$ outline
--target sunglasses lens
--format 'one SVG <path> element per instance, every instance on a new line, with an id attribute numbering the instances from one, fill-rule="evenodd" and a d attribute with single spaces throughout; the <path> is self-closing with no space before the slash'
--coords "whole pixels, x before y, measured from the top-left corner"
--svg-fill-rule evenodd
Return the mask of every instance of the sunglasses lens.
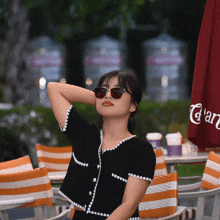
<path id="1" fill-rule="evenodd" d="M 115 99 L 117 99 L 121 98 L 122 94 L 126 91 L 122 88 L 114 88 L 112 89 L 111 90 L 111 96 Z M 107 89 L 106 88 L 102 88 L 98 87 L 99 88 L 95 88 L 93 91 L 95 92 L 95 96 L 98 98 L 104 98 L 107 92 Z"/>
<path id="2" fill-rule="evenodd" d="M 96 88 L 94 89 L 95 95 L 97 98 L 103 98 L 105 95 L 107 90 L 104 88 Z"/>
<path id="3" fill-rule="evenodd" d="M 122 95 L 124 91 L 122 90 L 124 89 L 118 88 L 114 88 L 112 89 L 111 90 L 111 95 L 114 99 L 118 99 L 121 98 Z"/>

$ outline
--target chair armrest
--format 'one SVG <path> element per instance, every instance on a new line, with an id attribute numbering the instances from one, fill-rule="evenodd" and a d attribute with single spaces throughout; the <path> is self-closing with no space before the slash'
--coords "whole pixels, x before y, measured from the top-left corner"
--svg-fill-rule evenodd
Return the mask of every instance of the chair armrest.
<path id="1" fill-rule="evenodd" d="M 201 181 L 202 176 L 196 175 L 198 176 L 190 176 L 182 177 L 178 177 L 178 180 L 185 180 L 183 181 L 187 180 L 191 180 L 192 181 L 197 180 Z"/>
<path id="2" fill-rule="evenodd" d="M 184 210 L 185 212 L 186 207 L 184 206 L 178 206 L 176 211 L 175 213 L 168 216 L 157 218 L 154 219 L 157 220 L 173 220 L 178 218 L 183 212 Z M 140 220 L 152 220 L 152 218 L 140 218 Z"/>
<path id="3" fill-rule="evenodd" d="M 175 213 L 165 217 L 159 218 L 156 219 L 159 220 L 166 220 L 177 219 L 183 212 L 184 210 L 185 212 L 186 207 L 184 206 L 177 206 L 177 209 Z"/>
<path id="4" fill-rule="evenodd" d="M 34 197 L 31 197 L 27 198 L 22 198 L 18 199 L 6 200 L 0 201 L 0 205 L 2 206 L 7 205 L 12 205 L 23 204 L 33 202 L 35 201 L 35 198 Z"/>
<path id="5" fill-rule="evenodd" d="M 219 193 L 220 193 L 220 187 L 219 187 L 215 189 L 202 191 L 192 192 L 178 193 L 178 198 L 190 198 L 201 197 L 205 197 L 215 195 Z"/>
<path id="6" fill-rule="evenodd" d="M 59 187 L 52 187 L 53 194 L 54 193 L 59 193 Z"/>
<path id="7" fill-rule="evenodd" d="M 188 184 L 182 185 L 178 185 L 178 192 L 185 191 L 195 190 L 200 188 L 201 182 L 196 182 L 198 183 Z"/>
<path id="8" fill-rule="evenodd" d="M 56 220 L 57 219 L 61 220 L 65 220 L 70 218 L 71 209 L 67 209 L 65 210 L 56 216 L 52 217 L 48 219 L 45 220 Z"/>
<path id="9" fill-rule="evenodd" d="M 62 205 L 66 206 L 70 206 L 71 204 L 69 201 L 64 198 L 53 196 L 51 199 L 52 203 L 55 205 L 59 205 L 64 206 Z"/>
<path id="10" fill-rule="evenodd" d="M 0 201 L 0 210 L 5 210 L 15 208 L 23 205 L 27 203 L 30 203 L 35 201 L 35 198 L 34 197 L 31 197 L 27 198 L 22 198 L 18 199 L 6 200 Z"/>

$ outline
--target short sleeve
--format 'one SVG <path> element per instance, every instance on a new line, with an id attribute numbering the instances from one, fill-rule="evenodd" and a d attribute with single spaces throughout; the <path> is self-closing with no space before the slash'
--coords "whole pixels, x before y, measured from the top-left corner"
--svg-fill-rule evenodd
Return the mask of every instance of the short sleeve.
<path id="1" fill-rule="evenodd" d="M 129 176 L 133 176 L 137 178 L 143 179 L 151 181 L 153 180 L 156 162 L 156 157 L 153 148 L 151 144 L 147 142 L 143 142 L 145 143 L 138 144 L 134 147 L 133 152 L 132 158 L 130 166 Z"/>
<path id="2" fill-rule="evenodd" d="M 73 107 L 72 105 L 71 105 L 68 110 L 66 117 L 66 119 L 65 124 L 63 128 L 60 126 L 61 131 L 64 132 L 64 133 L 71 142 L 75 144 L 76 143 L 80 140 L 82 140 L 86 138 L 88 139 L 91 136 L 95 137 L 94 136 L 94 135 L 99 136 L 99 131 L 97 127 L 93 124 L 91 124 L 84 119 Z"/>

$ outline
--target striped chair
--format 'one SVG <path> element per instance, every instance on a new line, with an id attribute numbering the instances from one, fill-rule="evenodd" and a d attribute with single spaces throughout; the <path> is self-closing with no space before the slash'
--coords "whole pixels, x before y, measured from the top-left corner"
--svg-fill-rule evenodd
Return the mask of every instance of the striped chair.
<path id="1" fill-rule="evenodd" d="M 155 148 L 154 150 L 156 157 L 156 163 L 154 176 L 159 176 L 168 174 L 168 171 L 164 157 L 163 152 L 161 148 Z M 182 181 L 188 180 L 192 181 L 201 180 L 201 176 L 193 176 L 189 177 L 178 177 L 179 182 Z M 172 169 L 170 172 L 172 173 Z"/>
<path id="2" fill-rule="evenodd" d="M 195 207 L 189 207 L 187 210 L 188 213 L 182 215 L 180 219 L 190 219 L 188 218 L 194 219 L 194 218 L 198 219 L 205 218 L 204 214 L 205 204 L 206 198 L 213 196 L 214 198 L 214 203 L 212 213 L 212 217 L 209 219 L 219 219 L 220 203 L 220 155 L 219 155 L 214 152 L 210 152 L 207 160 L 201 181 L 193 184 L 182 185 L 178 186 L 179 193 L 178 195 L 181 203 L 181 199 L 191 199 L 196 198 L 197 200 L 197 206 Z M 194 213 L 196 214 L 191 214 L 191 216 L 189 213 Z"/>
<path id="3" fill-rule="evenodd" d="M 154 150 L 156 157 L 156 163 L 154 176 L 155 176 L 167 175 L 168 171 L 167 173 L 167 169 L 165 161 L 163 154 L 163 152 L 161 148 L 155 148 Z"/>
<path id="4" fill-rule="evenodd" d="M 159 176 L 154 177 L 153 181 L 152 182 L 148 188 L 145 195 L 142 199 L 139 205 L 139 215 L 141 219 L 156 219 L 154 218 L 163 219 L 174 219 L 178 217 L 184 211 L 185 207 L 178 207 L 178 193 L 177 189 L 178 183 L 178 174 L 176 173 L 170 173 L 170 174 Z"/>
<path id="5" fill-rule="evenodd" d="M 72 153 L 72 146 L 59 147 L 42 145 L 43 144 L 36 144 L 35 146 L 38 162 L 38 166 L 41 167 L 46 167 L 48 173 L 53 172 L 66 172 L 68 168 L 71 159 Z M 60 206 L 55 206 L 58 211 L 58 212 L 62 212 L 69 208 L 69 206 L 64 205 L 60 204 Z M 59 188 L 57 187 L 52 187 L 53 191 L 55 195 L 60 197 L 60 195 L 58 192 Z M 74 208 L 71 208 L 71 218 L 73 217 L 74 213 Z M 63 181 L 53 181 L 52 183 L 60 184 Z"/>
<path id="6" fill-rule="evenodd" d="M 4 174 L 0 174 L 0 215 L 3 219 L 7 219 L 7 215 L 6 210 L 17 207 L 35 207 L 35 219 L 46 219 L 47 217 L 43 211 L 42 206 L 52 207 L 59 203 L 60 198 L 53 198 L 53 193 L 52 188 L 48 174 L 46 168 L 37 168 L 32 170 L 16 173 Z M 58 214 L 55 209 L 50 209 L 51 212 L 53 212 L 52 215 Z M 47 211 L 48 217 L 52 214 Z M 66 200 L 67 206 L 69 204 Z"/>
<path id="7" fill-rule="evenodd" d="M 54 172 L 67 171 L 70 161 L 72 154 L 72 146 L 62 147 L 47 146 L 40 144 L 36 144 L 36 146 L 35 146 L 38 162 L 38 166 L 41 167 L 46 167 L 48 172 Z"/>
<path id="8" fill-rule="evenodd" d="M 26 171 L 34 169 L 33 168 L 30 158 L 27 154 L 26 156 L 20 157 L 20 158 L 0 163 L 0 174 L 5 174 L 21 172 Z"/>
<path id="9" fill-rule="evenodd" d="M 220 176 L 220 155 L 217 154 L 213 152 L 210 152 L 205 166 L 204 172 L 203 174 L 200 188 L 202 189 L 206 189 L 211 190 L 209 189 L 214 189 L 217 187 Z"/>

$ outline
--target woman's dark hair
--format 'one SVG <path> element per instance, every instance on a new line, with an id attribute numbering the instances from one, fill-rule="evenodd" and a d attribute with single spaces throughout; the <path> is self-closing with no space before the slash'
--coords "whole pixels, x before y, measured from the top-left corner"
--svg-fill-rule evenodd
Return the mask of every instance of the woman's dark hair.
<path id="1" fill-rule="evenodd" d="M 138 106 L 141 101 L 142 97 L 142 92 L 138 79 L 135 74 L 132 70 L 129 70 L 125 71 L 112 71 L 105 74 L 100 77 L 97 87 L 101 87 L 104 81 L 107 80 L 107 83 L 111 78 L 116 77 L 118 78 L 119 85 L 120 85 L 124 88 L 131 91 L 132 95 L 132 102 L 135 103 L 136 107 L 136 111 L 131 113 L 128 123 L 128 129 L 131 134 L 133 134 L 135 126 L 134 120 L 134 116 L 138 109 Z M 103 124 L 103 120 L 101 116 L 100 117 L 99 128 L 101 129 Z"/>

